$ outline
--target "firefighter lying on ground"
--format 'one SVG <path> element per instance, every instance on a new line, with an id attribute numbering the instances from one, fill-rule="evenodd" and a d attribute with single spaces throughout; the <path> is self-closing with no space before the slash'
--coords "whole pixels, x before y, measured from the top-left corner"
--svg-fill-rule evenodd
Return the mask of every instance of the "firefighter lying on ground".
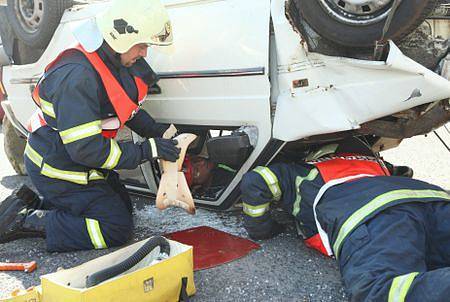
<path id="1" fill-rule="evenodd" d="M 139 109 L 147 94 L 148 87 L 156 83 L 157 77 L 145 60 L 148 45 L 167 45 L 172 42 L 171 27 L 167 12 L 159 0 L 138 0 L 131 2 L 114 0 L 109 7 L 94 18 L 86 21 L 72 32 L 80 45 L 64 51 L 46 69 L 33 94 L 33 98 L 40 109 L 33 115 L 28 127 L 30 134 L 25 152 L 25 165 L 32 182 L 42 197 L 42 201 L 25 186 L 0 205 L 0 242 L 7 242 L 18 238 L 35 236 L 46 237 L 47 249 L 51 251 L 66 251 L 86 249 L 100 249 L 124 244 L 130 239 L 133 227 L 131 200 L 114 169 L 133 169 L 145 161 L 161 158 L 175 162 L 180 153 L 175 141 L 160 138 L 168 127 L 154 121 L 148 113 Z M 142 143 L 118 142 L 114 139 L 118 129 L 125 125 L 141 136 L 149 139 Z"/>
<path id="2" fill-rule="evenodd" d="M 347 140 L 339 145 L 329 145 L 310 156 L 305 164 L 275 164 L 268 167 L 258 167 L 244 175 L 241 186 L 244 214 L 244 225 L 252 239 L 267 239 L 280 233 L 284 228 L 270 216 L 269 208 L 272 201 L 279 201 L 281 206 L 297 219 L 307 245 L 326 255 L 335 257 L 338 261 L 344 284 L 352 301 L 448 301 L 450 294 L 450 196 L 441 188 L 421 181 L 399 176 L 391 176 L 384 163 L 379 160 L 357 140 Z"/>

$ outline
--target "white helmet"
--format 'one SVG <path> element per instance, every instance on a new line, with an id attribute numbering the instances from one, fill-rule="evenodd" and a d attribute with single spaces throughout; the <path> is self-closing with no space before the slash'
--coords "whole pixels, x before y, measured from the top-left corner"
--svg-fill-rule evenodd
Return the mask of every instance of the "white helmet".
<path id="1" fill-rule="evenodd" d="M 143 43 L 151 45 L 170 45 L 173 41 L 172 29 L 168 14 L 165 8 L 159 0 L 135 0 L 131 2 L 122 0 L 114 0 L 109 3 L 109 7 L 103 12 L 99 14 L 93 19 L 87 20 L 74 29 L 73 33 L 75 37 L 88 52 L 92 52 L 98 49 L 105 40 L 112 49 L 118 53 L 125 53 L 132 47 L 137 44 Z"/>

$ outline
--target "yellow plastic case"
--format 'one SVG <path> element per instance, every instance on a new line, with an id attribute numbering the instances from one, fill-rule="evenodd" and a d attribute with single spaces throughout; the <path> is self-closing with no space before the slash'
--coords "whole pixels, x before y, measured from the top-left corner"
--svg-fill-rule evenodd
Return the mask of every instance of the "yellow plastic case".
<path id="1" fill-rule="evenodd" d="M 155 260 L 159 253 L 159 248 L 155 249 L 138 264 L 128 271 L 91 288 L 85 288 L 86 277 L 98 271 L 122 261 L 127 258 L 142 246 L 148 239 L 131 245 L 73 268 L 46 275 L 41 276 L 41 286 L 19 293 L 14 297 L 1 301 L 6 302 L 125 302 L 156 301 L 160 302 L 169 301 L 179 301 L 183 278 L 187 278 L 186 293 L 190 296 L 196 292 L 193 275 L 193 247 L 169 240 L 171 250 L 169 258 L 159 261 Z"/>

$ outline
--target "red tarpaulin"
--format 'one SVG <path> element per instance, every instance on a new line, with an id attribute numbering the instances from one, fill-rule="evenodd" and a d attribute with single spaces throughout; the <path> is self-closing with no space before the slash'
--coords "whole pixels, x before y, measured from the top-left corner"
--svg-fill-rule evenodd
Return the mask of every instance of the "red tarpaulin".
<path id="1" fill-rule="evenodd" d="M 261 248 L 260 246 L 252 241 L 206 226 L 201 226 L 164 235 L 168 238 L 179 242 L 185 244 L 193 246 L 194 264 L 194 269 L 195 271 L 214 267 L 229 262 L 247 255 L 250 251 Z"/>

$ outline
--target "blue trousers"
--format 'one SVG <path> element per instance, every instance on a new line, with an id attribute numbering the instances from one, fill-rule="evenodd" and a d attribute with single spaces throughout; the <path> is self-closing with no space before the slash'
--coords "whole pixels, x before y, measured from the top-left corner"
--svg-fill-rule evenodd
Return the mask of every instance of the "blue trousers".
<path id="1" fill-rule="evenodd" d="M 100 248 L 96 244 L 87 221 L 95 221 L 99 228 L 105 247 L 120 246 L 127 242 L 131 237 L 133 226 L 130 197 L 121 183 L 116 172 L 110 170 L 106 179 L 93 181 L 86 185 L 80 185 L 61 180 L 50 178 L 40 174 L 39 168 L 25 156 L 25 166 L 33 184 L 43 198 L 43 209 L 48 210 L 45 223 L 47 250 L 59 252 Z"/>
<path id="2" fill-rule="evenodd" d="M 427 203 L 414 203 L 404 204 L 388 208 L 357 228 L 344 242 L 339 260 L 339 265 L 344 282 L 352 301 L 388 301 L 389 295 L 394 296 L 393 281 L 396 277 L 417 272 L 408 287 L 408 282 L 398 282 L 396 288 L 403 288 L 405 296 L 405 301 L 450 301 L 450 204 L 446 202 L 431 202 Z"/>

